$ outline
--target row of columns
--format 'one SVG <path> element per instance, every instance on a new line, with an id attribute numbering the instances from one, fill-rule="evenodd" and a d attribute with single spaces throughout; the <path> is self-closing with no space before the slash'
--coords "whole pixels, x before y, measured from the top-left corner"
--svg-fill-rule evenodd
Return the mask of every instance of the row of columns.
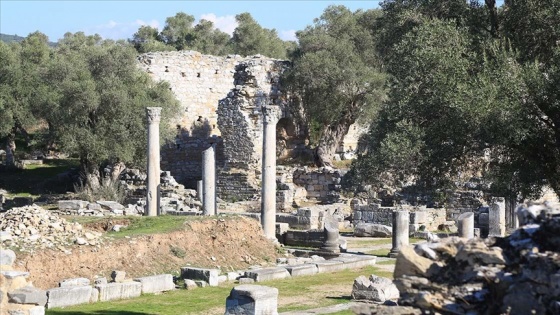
<path id="1" fill-rule="evenodd" d="M 275 239 L 276 212 L 276 125 L 280 118 L 281 112 L 279 106 L 265 104 L 262 108 L 263 116 L 263 136 L 262 169 L 261 222 L 265 236 L 271 239 Z M 146 216 L 158 216 L 159 209 L 160 161 L 159 126 L 161 115 L 161 107 L 147 107 L 146 112 L 148 127 L 147 171 Z M 216 143 L 212 140 L 209 147 L 202 152 L 202 166 L 203 180 L 197 184 L 197 192 L 202 202 L 204 215 L 217 215 L 216 196 L 216 170 L 215 151 Z"/>
<path id="2" fill-rule="evenodd" d="M 388 256 L 395 258 L 398 254 L 403 246 L 409 245 L 409 222 L 410 218 L 408 210 L 401 210 L 392 212 L 392 247 Z M 467 212 L 462 214 L 458 218 L 458 236 L 464 238 L 470 239 L 474 238 L 474 212 Z"/>

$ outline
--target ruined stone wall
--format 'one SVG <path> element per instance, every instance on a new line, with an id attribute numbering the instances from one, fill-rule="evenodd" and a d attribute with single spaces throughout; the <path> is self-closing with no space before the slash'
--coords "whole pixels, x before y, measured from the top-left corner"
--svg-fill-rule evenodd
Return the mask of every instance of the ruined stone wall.
<path id="1" fill-rule="evenodd" d="M 308 199 L 313 199 L 325 202 L 330 202 L 330 203 L 338 201 L 340 195 L 341 187 L 340 183 L 343 175 L 339 170 L 332 170 L 324 168 L 322 169 L 309 170 L 306 168 L 295 169 L 293 175 L 293 183 L 306 189 Z"/>
<path id="2" fill-rule="evenodd" d="M 191 188 L 195 187 L 196 181 L 201 179 L 201 161 L 202 151 L 209 146 L 210 141 L 217 142 L 216 155 L 218 170 L 240 169 L 244 176 L 249 177 L 249 186 L 255 191 L 254 183 L 258 181 L 261 164 L 262 140 L 262 117 L 261 106 L 273 104 L 285 106 L 285 101 L 279 101 L 281 94 L 278 77 L 287 66 L 286 62 L 258 56 L 248 57 L 234 56 L 221 57 L 205 55 L 192 51 L 180 51 L 178 52 L 162 52 L 142 54 L 138 57 L 139 67 L 148 73 L 156 81 L 166 81 L 181 104 L 181 108 L 176 117 L 177 136 L 175 142 L 162 146 L 162 169 L 169 171 L 177 180 Z M 218 194 L 233 185 L 227 183 L 227 176 L 219 182 Z M 253 194 L 245 187 L 238 191 L 246 196 Z M 283 116 L 286 117 L 290 114 L 284 111 Z M 210 137 L 220 137 L 217 141 Z"/>
<path id="3" fill-rule="evenodd" d="M 359 223 L 374 223 L 392 226 L 392 212 L 399 209 L 395 207 L 382 207 L 378 204 L 365 204 L 355 203 L 352 205 L 353 211 L 353 222 L 355 225 Z M 408 210 L 410 214 L 409 224 L 417 229 L 423 225 L 430 231 L 437 230 L 440 225 L 446 223 L 446 209 L 441 208 L 410 207 L 403 207 L 402 210 Z"/>

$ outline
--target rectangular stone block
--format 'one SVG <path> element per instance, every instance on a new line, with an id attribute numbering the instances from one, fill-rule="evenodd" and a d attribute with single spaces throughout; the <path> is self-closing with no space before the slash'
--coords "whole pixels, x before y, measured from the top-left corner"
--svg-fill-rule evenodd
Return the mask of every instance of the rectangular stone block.
<path id="1" fill-rule="evenodd" d="M 331 261 L 340 261 L 344 263 L 345 270 L 346 269 L 356 269 L 363 268 L 363 267 L 375 265 L 376 261 L 376 257 L 374 256 L 356 255 L 344 255 L 344 254 L 336 258 L 331 259 Z"/>
<path id="2" fill-rule="evenodd" d="M 323 261 L 316 261 L 311 264 L 317 265 L 318 273 L 325 273 L 334 272 L 338 271 L 343 270 L 346 268 L 343 262 L 342 261 L 327 260 Z"/>
<path id="3" fill-rule="evenodd" d="M 313 275 L 318 273 L 318 269 L 316 265 L 312 264 L 300 264 L 302 265 L 297 265 L 285 266 L 284 268 L 289 272 L 292 277 L 304 276 L 309 275 Z"/>
<path id="4" fill-rule="evenodd" d="M 89 286 L 74 286 L 72 287 L 65 287 L 55 288 L 47 290 L 47 294 L 48 300 L 46 304 L 47 308 L 62 307 L 81 304 L 89 303 L 91 299 L 93 287 Z"/>
<path id="5" fill-rule="evenodd" d="M 161 292 L 168 291 L 175 289 L 175 285 L 173 281 L 173 276 L 170 274 L 163 274 L 159 275 L 149 276 L 147 277 L 135 278 L 134 281 L 139 282 L 143 285 L 141 290 L 142 294 L 149 293 L 157 293 Z"/>
<path id="6" fill-rule="evenodd" d="M 275 268 L 266 268 L 247 271 L 245 273 L 245 277 L 251 278 L 255 280 L 255 282 L 259 282 L 277 279 L 283 279 L 291 277 L 290 273 L 286 269 L 282 267 L 277 267 Z"/>
<path id="7" fill-rule="evenodd" d="M 90 280 L 86 278 L 72 278 L 70 279 L 65 279 L 60 282 L 59 283 L 59 287 L 65 287 L 84 286 L 89 286 L 90 284 Z"/>
<path id="8" fill-rule="evenodd" d="M 142 284 L 138 282 L 124 282 L 122 283 L 114 283 L 102 284 L 95 286 L 99 291 L 99 301 L 107 301 L 121 299 L 136 297 L 140 296 L 141 292 Z"/>
<path id="9" fill-rule="evenodd" d="M 84 208 L 86 208 L 89 203 L 88 201 L 78 200 L 62 200 L 58 201 L 58 206 L 59 210 L 78 210 Z"/>
<path id="10" fill-rule="evenodd" d="M 220 273 L 220 269 L 209 269 L 201 268 L 185 267 L 181 267 L 181 278 L 183 279 L 202 280 L 207 282 L 211 286 L 217 286 L 219 282 L 218 277 Z"/>

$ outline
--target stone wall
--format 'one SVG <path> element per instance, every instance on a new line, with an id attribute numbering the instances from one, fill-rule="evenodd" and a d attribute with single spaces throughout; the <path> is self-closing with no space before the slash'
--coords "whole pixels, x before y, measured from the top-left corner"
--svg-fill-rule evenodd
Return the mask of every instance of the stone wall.
<path id="1" fill-rule="evenodd" d="M 334 170 L 325 168 L 319 169 L 314 169 L 310 170 L 305 168 L 294 169 L 293 176 L 293 183 L 298 186 L 305 188 L 308 199 L 312 199 L 328 203 L 333 203 L 338 201 L 340 197 L 341 186 L 340 183 L 343 175 L 340 170 Z"/>
<path id="2" fill-rule="evenodd" d="M 421 225 L 425 226 L 427 230 L 433 231 L 438 229 L 438 227 L 446 222 L 446 209 L 442 208 L 431 208 L 407 206 L 399 208 L 395 207 L 382 207 L 378 204 L 361 204 L 357 202 L 353 202 L 352 206 L 353 210 L 353 224 L 355 225 L 359 223 L 374 223 L 392 226 L 392 212 L 399 209 L 408 210 L 410 214 L 409 224 L 417 230 Z"/>
<path id="3" fill-rule="evenodd" d="M 161 153 L 161 168 L 170 172 L 181 183 L 190 188 L 196 188 L 196 181 L 201 180 L 201 151 L 208 147 L 210 141 L 217 142 L 216 152 L 217 170 L 224 178 L 218 178 L 218 196 L 222 198 L 237 196 L 243 199 L 248 198 L 260 190 L 259 184 L 260 178 L 263 140 L 262 105 L 276 105 L 281 108 L 282 114 L 277 125 L 277 158 L 288 159 L 307 153 L 307 128 L 294 122 L 288 97 L 280 83 L 280 75 L 290 66 L 290 62 L 263 57 L 259 55 L 247 57 L 232 55 L 225 57 L 210 56 L 191 51 L 159 52 L 143 54 L 138 57 L 138 65 L 156 81 L 166 81 L 181 104 L 172 128 L 177 128 L 177 136 L 174 142 L 163 145 Z M 327 191 L 338 190 L 336 181 L 318 182 L 312 178 L 300 180 L 308 191 L 307 197 L 318 199 L 332 198 Z M 351 127 L 344 144 L 340 146 L 339 153 L 355 149 L 358 137 L 365 129 L 357 125 Z M 248 180 L 245 182 L 228 182 L 240 178 Z"/>

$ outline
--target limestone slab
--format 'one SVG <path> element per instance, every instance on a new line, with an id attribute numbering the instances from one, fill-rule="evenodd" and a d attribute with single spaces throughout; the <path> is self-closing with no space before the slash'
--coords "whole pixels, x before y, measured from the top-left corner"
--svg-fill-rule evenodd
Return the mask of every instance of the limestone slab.
<path id="1" fill-rule="evenodd" d="M 59 283 L 59 287 L 65 287 L 84 286 L 89 286 L 90 284 L 90 280 L 86 278 L 71 278 L 69 279 L 65 279 L 60 282 Z"/>
<path id="2" fill-rule="evenodd" d="M 318 269 L 316 265 L 314 264 L 302 264 L 298 265 L 286 266 L 284 268 L 289 272 L 292 277 L 304 276 L 309 275 L 313 275 L 318 273 Z"/>
<path id="3" fill-rule="evenodd" d="M 314 261 L 313 264 L 317 266 L 318 269 L 318 273 L 323 273 L 334 272 L 342 270 L 346 268 L 344 264 L 344 262 L 340 261 L 328 260 L 324 260 L 326 261 Z"/>
<path id="4" fill-rule="evenodd" d="M 217 286 L 219 282 L 218 281 L 218 277 L 220 273 L 219 269 L 194 268 L 194 267 L 181 267 L 181 278 L 183 279 L 202 280 L 207 282 L 211 286 Z"/>
<path id="5" fill-rule="evenodd" d="M 46 306 L 47 308 L 60 307 L 64 307 L 74 305 L 89 303 L 91 299 L 93 287 L 89 286 L 76 286 L 70 287 L 65 287 L 55 288 L 47 290 L 48 301 Z"/>
<path id="6" fill-rule="evenodd" d="M 121 299 L 136 297 L 140 296 L 141 292 L 142 284 L 138 282 L 125 282 L 121 283 L 115 283 L 101 284 L 94 287 L 99 290 L 99 301 L 107 301 Z"/>
<path id="7" fill-rule="evenodd" d="M 341 255 L 341 256 L 331 259 L 331 261 L 340 261 L 344 263 L 346 269 L 356 269 L 363 268 L 363 267 L 375 265 L 376 261 L 376 257 L 374 256 L 358 255 Z"/>
<path id="8" fill-rule="evenodd" d="M 47 303 L 47 296 L 45 291 L 37 288 L 27 286 L 14 291 L 8 293 L 9 302 L 13 303 L 22 304 L 31 304 L 43 306 Z"/>
<path id="9" fill-rule="evenodd" d="M 253 279 L 257 282 L 272 280 L 277 279 L 283 279 L 291 277 L 290 273 L 285 268 L 281 267 L 274 268 L 266 268 L 247 271 L 245 272 L 245 276 Z"/>
<path id="10" fill-rule="evenodd" d="M 175 285 L 173 281 L 173 276 L 170 274 L 163 274 L 159 275 L 150 276 L 146 277 L 136 278 L 133 280 L 142 284 L 142 293 L 157 293 L 161 292 L 168 291 L 175 289 Z"/>

